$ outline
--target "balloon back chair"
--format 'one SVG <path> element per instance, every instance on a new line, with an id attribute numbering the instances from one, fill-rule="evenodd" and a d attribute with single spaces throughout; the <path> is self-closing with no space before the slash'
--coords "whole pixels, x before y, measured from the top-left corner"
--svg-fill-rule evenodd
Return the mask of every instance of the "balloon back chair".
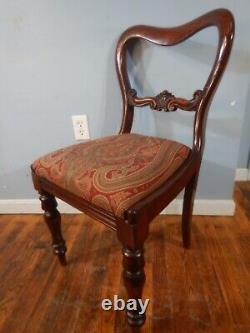
<path id="1" fill-rule="evenodd" d="M 61 231 L 61 220 L 55 197 L 59 198 L 76 208 L 94 218 L 116 232 L 118 238 L 122 245 L 123 263 L 123 277 L 129 298 L 140 299 L 145 281 L 144 262 L 144 244 L 149 232 L 149 223 L 185 188 L 182 218 L 182 232 L 183 244 L 186 249 L 190 246 L 190 228 L 195 191 L 204 148 L 206 120 L 210 104 L 228 61 L 234 37 L 234 20 L 232 15 L 227 9 L 217 9 L 181 26 L 170 28 L 163 28 L 140 25 L 129 28 L 119 38 L 116 51 L 116 67 L 123 100 L 123 117 L 119 134 L 69 146 L 48 154 L 36 160 L 31 166 L 34 186 L 39 193 L 45 221 L 51 233 L 54 252 L 62 264 L 66 264 L 65 254 L 66 246 Z M 130 84 L 126 64 L 126 55 L 131 43 L 139 38 L 161 46 L 171 46 L 182 42 L 201 30 L 211 26 L 217 27 L 219 37 L 217 54 L 210 74 L 203 89 L 195 91 L 191 100 L 178 97 L 166 90 L 153 97 L 139 97 Z M 193 145 L 191 149 L 184 144 L 166 139 L 130 133 L 133 121 L 134 107 L 143 107 L 148 105 L 153 111 L 170 112 L 180 109 L 189 112 L 194 112 Z M 127 314 L 128 323 L 133 326 L 143 325 L 146 317 L 137 310 L 129 310 Z"/>

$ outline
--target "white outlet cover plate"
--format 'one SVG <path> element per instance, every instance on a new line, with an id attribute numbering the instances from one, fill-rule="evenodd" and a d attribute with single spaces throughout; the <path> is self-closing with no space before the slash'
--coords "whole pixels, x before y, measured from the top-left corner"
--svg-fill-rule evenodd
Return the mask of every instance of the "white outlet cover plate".
<path id="1" fill-rule="evenodd" d="M 72 118 L 74 132 L 75 140 L 86 140 L 90 139 L 89 130 L 88 126 L 87 115 L 73 115 Z"/>

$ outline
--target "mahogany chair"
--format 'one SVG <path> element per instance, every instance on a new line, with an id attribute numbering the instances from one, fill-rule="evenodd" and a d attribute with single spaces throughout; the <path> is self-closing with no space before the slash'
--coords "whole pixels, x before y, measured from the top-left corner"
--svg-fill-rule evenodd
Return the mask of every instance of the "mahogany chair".
<path id="1" fill-rule="evenodd" d="M 201 163 L 205 139 L 206 118 L 210 104 L 228 61 L 234 37 L 234 20 L 232 15 L 227 9 L 217 9 L 181 26 L 170 28 L 162 28 L 139 25 L 130 28 L 123 33 L 118 41 L 116 53 L 116 65 L 123 101 L 123 118 L 119 134 L 74 145 L 53 152 L 36 160 L 31 166 L 34 186 L 39 193 L 45 220 L 52 235 L 54 252 L 62 264 L 66 264 L 65 254 L 66 246 L 61 231 L 61 220 L 55 196 L 98 220 L 117 233 L 118 238 L 122 245 L 123 261 L 123 277 L 129 298 L 139 299 L 142 295 L 143 286 L 145 281 L 143 247 L 149 231 L 149 224 L 177 195 L 185 187 L 182 220 L 182 233 L 184 248 L 190 247 L 190 228 L 195 191 Z M 203 89 L 195 91 L 192 100 L 176 97 L 166 90 L 154 97 L 138 97 L 136 92 L 130 85 L 126 64 L 126 54 L 131 42 L 137 39 L 141 39 L 163 46 L 171 46 L 182 42 L 199 31 L 209 26 L 217 26 L 219 37 L 217 54 L 211 72 Z M 168 112 L 179 109 L 190 112 L 195 112 L 192 148 L 170 140 L 130 133 L 133 121 L 134 107 L 148 106 L 153 110 Z M 145 320 L 145 314 L 141 314 L 137 311 L 127 311 L 129 325 L 142 325 Z"/>

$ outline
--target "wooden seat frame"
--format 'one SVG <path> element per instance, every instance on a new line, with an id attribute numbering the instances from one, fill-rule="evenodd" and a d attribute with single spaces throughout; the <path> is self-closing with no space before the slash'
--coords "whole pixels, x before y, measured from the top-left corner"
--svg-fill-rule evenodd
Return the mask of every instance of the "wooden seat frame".
<path id="1" fill-rule="evenodd" d="M 130 133 L 133 121 L 134 107 L 140 107 L 148 105 L 153 109 L 159 111 L 174 111 L 178 108 L 187 111 L 195 111 L 193 137 L 193 145 L 191 153 L 184 163 L 165 183 L 125 211 L 123 219 L 115 217 L 111 213 L 99 208 L 50 182 L 46 179 L 37 175 L 32 171 L 34 186 L 39 193 L 45 220 L 51 232 L 54 251 L 58 256 L 62 264 L 66 264 L 65 254 L 66 246 L 61 231 L 61 221 L 60 214 L 57 209 L 57 203 L 55 197 L 59 198 L 96 219 L 117 232 L 117 237 L 122 244 L 123 262 L 123 277 L 129 298 L 138 299 L 142 297 L 143 286 L 145 281 L 143 247 L 149 231 L 149 224 L 176 196 L 179 192 L 185 188 L 182 219 L 182 234 L 184 247 L 188 248 L 190 244 L 190 229 L 194 197 L 204 148 L 206 121 L 210 104 L 228 61 L 234 37 L 234 20 L 232 14 L 227 9 L 217 9 L 181 26 L 170 28 L 160 28 L 140 25 L 129 28 L 121 36 L 117 44 L 116 57 L 116 67 L 123 100 L 123 116 L 120 133 Z M 195 92 L 191 100 L 176 97 L 167 91 L 164 91 L 157 96 L 140 98 L 130 84 L 127 72 L 126 59 L 126 54 L 131 42 L 137 39 L 142 39 L 158 45 L 169 46 L 181 43 L 199 31 L 210 26 L 217 27 L 219 36 L 217 54 L 211 72 L 203 89 Z M 138 311 L 127 311 L 127 317 L 130 325 L 140 326 L 144 323 L 146 316 Z"/>

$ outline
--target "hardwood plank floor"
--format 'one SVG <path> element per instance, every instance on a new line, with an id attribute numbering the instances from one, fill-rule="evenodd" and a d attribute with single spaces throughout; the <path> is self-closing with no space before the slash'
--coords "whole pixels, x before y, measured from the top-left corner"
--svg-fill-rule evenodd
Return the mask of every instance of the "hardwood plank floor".
<path id="1" fill-rule="evenodd" d="M 150 235 L 146 243 L 146 268 L 147 279 L 145 287 L 144 298 L 150 298 L 150 304 L 147 310 L 147 322 L 141 330 L 128 328 L 123 312 L 105 311 L 101 309 L 102 298 L 112 298 L 116 294 L 123 298 L 126 294 L 121 279 L 121 259 L 120 246 L 114 233 L 95 221 L 82 215 L 63 216 L 63 232 L 67 242 L 68 249 L 67 256 L 69 265 L 61 267 L 51 252 L 49 234 L 40 215 L 0 215 L 0 333 L 7 333 L 121 333 L 125 332 L 158 333 L 164 332 L 187 333 L 211 332 L 216 333 L 250 333 L 250 182 L 238 182 L 235 187 L 236 213 L 234 217 L 195 216 L 193 219 L 192 246 L 191 250 L 184 250 L 181 243 L 180 216 L 160 216 L 152 223 Z"/>

